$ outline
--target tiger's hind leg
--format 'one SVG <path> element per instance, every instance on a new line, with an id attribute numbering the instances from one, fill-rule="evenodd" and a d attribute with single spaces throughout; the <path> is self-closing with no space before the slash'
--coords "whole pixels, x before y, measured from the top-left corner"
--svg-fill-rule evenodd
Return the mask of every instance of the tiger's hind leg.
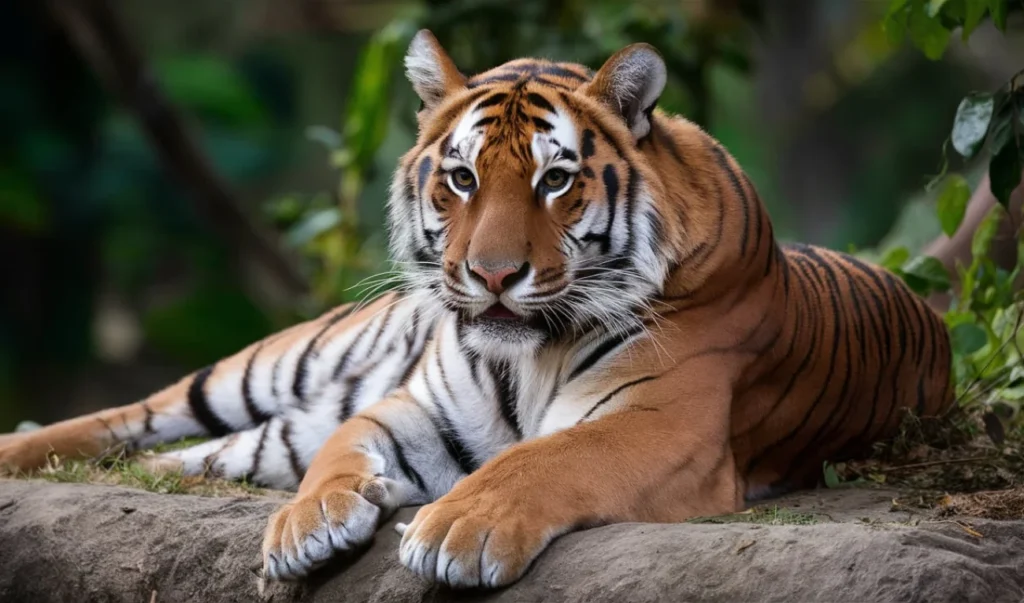
<path id="1" fill-rule="evenodd" d="M 340 422 L 368 403 L 381 399 L 396 385 L 419 356 L 433 325 L 421 299 L 389 294 L 364 307 L 345 306 L 274 335 L 189 376 L 140 402 L 63 421 L 29 433 L 6 435 L 0 442 L 0 469 L 28 471 L 45 465 L 51 453 L 62 459 L 98 457 L 119 449 L 131 452 L 193 436 L 212 436 L 223 446 L 233 434 L 239 451 L 256 440 L 260 428 L 280 416 L 291 418 L 266 427 L 268 435 L 294 442 L 299 449 L 319 446 Z M 264 458 L 290 459 L 287 450 L 264 449 Z M 233 476 L 240 461 L 231 459 L 227 473 Z M 326 435 L 311 437 L 318 430 L 326 431 Z M 283 487 L 295 481 L 290 476 Z M 267 485 L 279 486 L 273 478 Z"/>

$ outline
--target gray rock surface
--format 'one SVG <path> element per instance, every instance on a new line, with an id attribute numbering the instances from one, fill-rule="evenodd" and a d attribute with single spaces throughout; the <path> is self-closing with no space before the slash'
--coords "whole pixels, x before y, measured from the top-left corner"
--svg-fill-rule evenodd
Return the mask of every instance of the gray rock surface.
<path id="1" fill-rule="evenodd" d="M 886 601 L 1017 603 L 1024 601 L 1024 522 L 970 521 L 932 521 L 889 511 L 892 491 L 823 491 L 782 499 L 778 505 L 820 518 L 811 525 L 762 525 L 746 523 L 623 524 L 592 529 L 558 539 L 518 584 L 495 592 L 455 592 L 422 582 L 398 564 L 394 521 L 409 521 L 416 509 L 404 509 L 382 529 L 372 547 L 360 555 L 325 568 L 305 584 L 259 587 L 260 541 L 266 518 L 281 501 L 269 498 L 213 498 L 184 495 L 162 495 L 112 486 L 0 480 L 0 602 L 133 602 L 323 601 L 370 602 L 461 601 L 530 602 L 779 601 Z"/>

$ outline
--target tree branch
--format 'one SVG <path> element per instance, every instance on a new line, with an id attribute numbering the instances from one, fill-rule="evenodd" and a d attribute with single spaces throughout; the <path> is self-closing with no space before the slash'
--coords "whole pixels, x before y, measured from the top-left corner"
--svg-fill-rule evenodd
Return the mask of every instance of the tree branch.
<path id="1" fill-rule="evenodd" d="M 292 259 L 284 253 L 269 230 L 253 220 L 190 135 L 183 120 L 166 98 L 106 0 L 49 0 L 50 12 L 107 87 L 136 118 L 168 173 L 186 189 L 196 209 L 231 250 L 237 263 L 246 255 L 264 266 L 290 295 L 302 295 L 308 287 Z"/>

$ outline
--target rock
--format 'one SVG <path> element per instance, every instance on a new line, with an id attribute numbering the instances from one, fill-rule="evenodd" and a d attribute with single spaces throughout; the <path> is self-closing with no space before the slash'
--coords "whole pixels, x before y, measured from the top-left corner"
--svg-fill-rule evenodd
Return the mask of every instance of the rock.
<path id="1" fill-rule="evenodd" d="M 541 601 L 605 602 L 706 601 L 888 601 L 1019 603 L 1024 599 L 1024 521 L 937 520 L 889 510 L 893 492 L 848 490 L 812 492 L 778 501 L 781 512 L 770 511 L 760 519 L 807 522 L 813 514 L 820 521 L 806 525 L 765 525 L 746 523 L 621 524 L 574 533 L 557 540 L 519 583 L 499 591 L 456 592 L 424 583 L 398 564 L 395 521 L 409 521 L 416 509 L 404 509 L 382 529 L 372 547 L 354 558 L 338 561 L 303 584 L 260 587 L 260 544 L 265 521 L 281 500 L 260 497 L 226 498 L 156 494 L 120 487 L 0 479 L 0 602 L 141 602 L 322 601 L 371 602 L 460 601 L 528 602 Z"/>

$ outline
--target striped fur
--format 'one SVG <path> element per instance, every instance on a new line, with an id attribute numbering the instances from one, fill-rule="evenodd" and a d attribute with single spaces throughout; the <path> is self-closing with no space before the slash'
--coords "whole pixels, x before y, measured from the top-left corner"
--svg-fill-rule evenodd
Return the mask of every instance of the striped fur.
<path id="1" fill-rule="evenodd" d="M 934 416 L 952 404 L 949 340 L 940 318 L 890 273 L 844 254 L 809 246 L 780 246 L 755 188 L 725 149 L 691 122 L 655 111 L 653 102 L 664 83 L 663 65 L 651 47 L 633 45 L 614 56 L 596 73 L 579 65 L 521 59 L 468 79 L 461 75 L 429 33 L 421 33 L 409 50 L 410 77 L 424 101 L 417 144 L 399 161 L 389 202 L 391 252 L 409 276 L 404 287 L 364 306 L 345 306 L 268 338 L 139 402 L 0 440 L 0 463 L 23 469 L 40 466 L 51 451 L 63 456 L 94 456 L 115 445 L 137 450 L 193 434 L 215 438 L 192 448 L 142 457 L 152 469 L 224 476 L 297 491 L 297 497 L 271 518 L 264 543 L 265 574 L 274 579 L 300 578 L 338 552 L 356 548 L 371 538 L 379 522 L 399 506 L 425 504 L 404 533 L 399 555 L 406 566 L 423 577 L 455 586 L 499 586 L 516 580 L 552 539 L 573 529 L 621 521 L 669 521 L 736 511 L 752 498 L 815 484 L 823 460 L 853 456 L 894 431 L 905 411 Z M 503 292 L 481 276 L 501 268 Z M 497 301 L 512 318 L 491 316 Z"/>

